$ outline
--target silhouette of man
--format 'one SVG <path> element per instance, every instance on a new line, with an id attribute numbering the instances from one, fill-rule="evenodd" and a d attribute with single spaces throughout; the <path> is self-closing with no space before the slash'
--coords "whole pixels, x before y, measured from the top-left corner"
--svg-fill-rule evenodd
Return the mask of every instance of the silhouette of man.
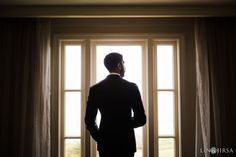
<path id="1" fill-rule="evenodd" d="M 142 126 L 146 123 L 146 117 L 141 98 L 140 93 L 137 86 L 133 83 L 127 81 L 123 79 L 125 71 L 124 61 L 122 55 L 117 53 L 110 53 L 105 57 L 104 62 L 105 66 L 110 73 L 104 80 L 91 87 L 89 93 L 85 118 L 85 122 L 86 126 L 94 140 L 97 142 L 97 148 L 99 152 L 99 157 L 134 157 L 134 153 L 136 152 L 136 144 L 135 139 L 134 128 Z M 101 116 L 101 120 L 99 128 L 96 123 L 96 116 L 99 109 Z M 132 110 L 134 114 L 132 118 Z"/>

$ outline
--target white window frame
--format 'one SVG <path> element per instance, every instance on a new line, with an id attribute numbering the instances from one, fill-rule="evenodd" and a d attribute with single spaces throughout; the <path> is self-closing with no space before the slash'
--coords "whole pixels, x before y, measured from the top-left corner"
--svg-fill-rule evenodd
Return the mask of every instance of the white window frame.
<path id="1" fill-rule="evenodd" d="M 64 134 L 65 118 L 64 114 L 65 104 L 65 100 L 64 96 L 67 91 L 77 91 L 81 92 L 81 138 L 77 138 L 81 140 L 81 157 L 85 157 L 85 127 L 84 123 L 85 107 L 86 98 L 85 87 L 86 89 L 85 83 L 86 77 L 85 79 L 86 73 L 85 68 L 86 70 L 85 64 L 86 66 L 85 57 L 85 41 L 83 40 L 60 40 L 59 48 L 60 52 L 60 63 L 59 70 L 60 76 L 59 80 L 60 84 L 60 88 L 59 103 L 60 101 L 59 108 L 59 143 L 58 141 L 59 147 L 59 157 L 64 157 L 65 152 L 64 151 L 64 141 L 65 139 Z M 64 64 L 65 58 L 65 46 L 67 46 L 68 45 L 75 46 L 80 45 L 81 47 L 81 89 L 79 90 L 66 90 L 65 87 L 65 62 Z M 72 137 L 72 138 L 73 139 L 78 137 Z"/>
<path id="2" fill-rule="evenodd" d="M 181 106 L 180 99 L 180 75 L 179 54 L 179 39 L 170 39 L 160 38 L 158 39 L 154 39 L 153 42 L 153 61 L 154 65 L 153 66 L 154 70 L 153 71 L 153 102 L 154 106 L 153 104 L 154 111 L 153 109 L 154 121 L 154 151 L 154 155 L 155 157 L 159 157 L 159 138 L 174 138 L 175 140 L 174 147 L 175 145 L 175 157 L 181 157 L 181 130 L 180 132 L 181 125 L 180 120 L 181 122 L 181 115 L 180 104 Z M 174 92 L 174 121 L 174 136 L 159 136 L 158 133 L 158 91 L 170 91 Z M 158 89 L 157 86 L 157 46 L 160 45 L 172 45 L 173 47 L 173 74 L 174 88 L 172 89 Z"/>
<path id="3" fill-rule="evenodd" d="M 91 48 L 98 42 L 125 42 L 128 46 L 127 42 L 131 43 L 134 41 L 141 42 L 145 42 L 145 56 L 143 56 L 143 64 L 146 66 L 143 69 L 143 92 L 144 103 L 148 104 L 144 106 L 147 116 L 147 124 L 145 125 L 143 130 L 146 135 L 146 139 L 144 143 L 144 157 L 158 157 L 157 147 L 156 145 L 158 141 L 154 141 L 156 136 L 154 132 L 157 132 L 154 120 L 156 120 L 154 110 L 155 105 L 154 99 L 156 87 L 155 82 L 155 63 L 154 59 L 155 45 L 156 42 L 176 42 L 177 52 L 177 65 L 176 69 L 178 73 L 178 96 L 180 97 L 180 70 L 182 76 L 184 71 L 179 69 L 186 63 L 180 63 L 179 59 L 181 58 L 185 61 L 183 58 L 185 54 L 184 49 L 184 34 L 179 34 L 174 33 L 145 34 L 88 34 L 65 34 L 67 33 L 54 36 L 52 64 L 52 105 L 53 103 L 52 109 L 53 115 L 52 113 L 53 124 L 52 128 L 53 138 L 52 144 L 56 144 L 53 147 L 53 156 L 63 157 L 61 154 L 61 144 L 60 140 L 61 132 L 60 130 L 61 126 L 61 90 L 61 77 L 62 63 L 61 65 L 62 58 L 61 53 L 62 55 L 62 44 L 67 43 L 73 43 L 83 45 L 82 62 L 82 74 L 83 78 L 81 78 L 82 84 L 81 88 L 84 92 L 83 93 L 83 97 L 81 94 L 81 100 L 83 100 L 81 111 L 81 127 L 83 127 L 81 131 L 81 137 L 83 136 L 83 140 L 81 139 L 81 157 L 95 157 L 96 151 L 94 146 L 93 146 L 91 138 L 86 130 L 84 123 L 84 117 L 89 87 L 95 82 L 94 75 L 96 75 L 96 71 L 91 70 L 97 68 L 92 67 L 92 63 L 97 59 L 93 57 L 94 50 Z M 181 109 L 179 104 L 178 109 L 178 139 L 179 147 L 178 151 L 178 155 L 175 157 L 182 157 L 181 136 L 181 124 L 180 113 Z M 174 99 L 180 104 L 180 98 Z M 181 92 L 181 94 L 187 94 L 182 92 Z M 181 49 L 181 53 L 179 52 Z"/>

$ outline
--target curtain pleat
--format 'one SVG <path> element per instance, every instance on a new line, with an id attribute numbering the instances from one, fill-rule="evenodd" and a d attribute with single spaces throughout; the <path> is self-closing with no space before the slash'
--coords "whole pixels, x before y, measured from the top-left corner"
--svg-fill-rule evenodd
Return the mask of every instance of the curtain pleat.
<path id="1" fill-rule="evenodd" d="M 195 152 L 197 157 L 209 157 L 209 153 L 203 151 L 207 148 L 210 148 L 210 97 L 209 92 L 210 88 L 209 81 L 208 57 L 207 48 L 207 43 L 205 42 L 200 42 L 202 41 L 206 41 L 206 37 L 205 24 L 199 20 L 198 22 L 197 20 L 197 25 L 195 28 L 196 51 L 196 74 L 197 72 L 196 79 L 197 83 L 196 96 L 196 104 L 197 102 L 196 109 L 196 121 L 197 119 L 196 126 L 196 152 Z"/>
<path id="2" fill-rule="evenodd" d="M 36 74 L 38 79 L 37 78 L 37 83 L 35 83 L 37 90 L 34 94 L 35 109 L 34 112 L 34 140 L 33 142 L 35 146 L 34 149 L 34 157 L 49 157 L 50 155 L 50 100 L 50 20 L 45 20 L 47 19 L 41 20 L 41 19 L 37 21 L 37 46 L 38 46 L 37 50 L 39 51 L 38 55 L 37 64 L 36 63 L 38 73 Z"/>
<path id="3" fill-rule="evenodd" d="M 196 55 L 197 89 L 197 100 L 196 105 L 197 109 L 196 136 L 196 156 L 203 156 L 207 157 L 212 155 L 221 157 L 222 156 L 233 156 L 231 149 L 236 153 L 236 135 L 235 137 L 236 127 L 233 122 L 236 118 L 236 103 L 235 96 L 236 82 L 235 84 L 236 76 L 236 18 L 227 18 L 201 18 L 196 21 L 195 33 L 196 41 Z M 205 150 L 213 147 L 216 148 L 216 154 L 209 153 Z M 228 150 L 222 152 L 223 149 Z M 202 149 L 205 153 L 200 151 Z"/>
<path id="4" fill-rule="evenodd" d="M 0 120 L 0 133 L 2 146 L 0 149 L 1 156 L 8 157 L 48 157 L 50 149 L 50 69 L 50 48 L 49 44 L 50 34 L 49 35 L 50 30 L 49 21 L 45 20 L 17 18 L 1 19 L 0 20 L 0 47 L 1 89 L 1 101 Z"/>

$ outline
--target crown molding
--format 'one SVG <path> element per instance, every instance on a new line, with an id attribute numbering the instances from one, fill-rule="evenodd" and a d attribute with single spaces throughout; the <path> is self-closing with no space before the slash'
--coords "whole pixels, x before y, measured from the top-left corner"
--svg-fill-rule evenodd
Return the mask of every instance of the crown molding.
<path id="1" fill-rule="evenodd" d="M 32 6 L 26 5 L 28 6 L 0 6 L 1 13 L 0 17 L 29 17 L 52 18 L 133 18 L 137 18 L 144 17 L 142 18 L 164 17 L 213 17 L 236 16 L 236 5 L 224 5 L 206 6 L 208 5 L 182 6 L 177 5 L 175 6 Z"/>

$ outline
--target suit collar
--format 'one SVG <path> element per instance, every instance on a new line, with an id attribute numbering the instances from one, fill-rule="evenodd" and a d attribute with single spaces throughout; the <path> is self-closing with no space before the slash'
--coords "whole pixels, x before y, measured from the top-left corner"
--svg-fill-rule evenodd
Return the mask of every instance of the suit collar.
<path id="1" fill-rule="evenodd" d="M 120 78 L 121 80 L 121 76 L 119 75 L 113 74 L 111 74 L 107 76 L 107 79 Z"/>
<path id="2" fill-rule="evenodd" d="M 120 74 L 118 73 L 113 72 L 109 74 L 112 75 L 116 75 L 120 76 Z"/>

